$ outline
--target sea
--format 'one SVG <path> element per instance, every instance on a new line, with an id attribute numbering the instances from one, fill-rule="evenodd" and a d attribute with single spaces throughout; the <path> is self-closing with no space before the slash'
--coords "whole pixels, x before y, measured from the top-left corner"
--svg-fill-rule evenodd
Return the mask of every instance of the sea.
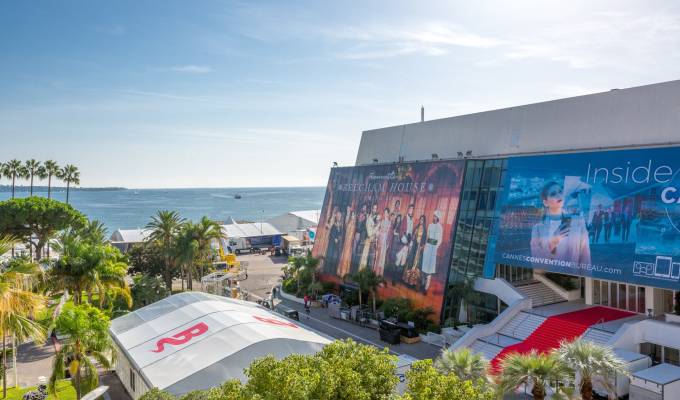
<path id="1" fill-rule="evenodd" d="M 321 187 L 279 187 L 275 188 L 232 188 L 158 189 L 72 190 L 69 194 L 69 203 L 89 218 L 101 221 L 106 225 L 109 234 L 118 229 L 128 229 L 143 228 L 159 210 L 175 210 L 183 217 L 189 220 L 196 221 L 205 216 L 218 221 L 226 221 L 230 216 L 238 221 L 260 222 L 289 211 L 321 209 L 325 188 Z M 52 198 L 65 202 L 66 191 L 52 191 Z M 11 192 L 0 192 L 0 200 L 11 199 Z M 18 190 L 15 197 L 27 197 L 30 193 Z M 34 195 L 47 196 L 46 191 L 34 191 Z M 240 199 L 234 198 L 238 194 Z"/>

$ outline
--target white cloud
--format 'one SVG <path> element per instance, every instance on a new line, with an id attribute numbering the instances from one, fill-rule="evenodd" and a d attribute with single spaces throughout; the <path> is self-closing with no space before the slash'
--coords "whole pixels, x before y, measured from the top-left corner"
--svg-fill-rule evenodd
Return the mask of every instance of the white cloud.
<path id="1" fill-rule="evenodd" d="M 178 66 L 173 66 L 165 69 L 173 72 L 191 74 L 204 74 L 212 72 L 213 70 L 211 67 L 202 65 L 182 65 Z"/>
<path id="2" fill-rule="evenodd" d="M 392 25 L 371 25 L 355 26 L 320 30 L 324 36 L 333 40 L 354 42 L 353 46 L 336 54 L 340 57 L 350 59 L 366 59 L 385 58 L 413 54 L 418 54 L 430 56 L 439 56 L 449 53 L 454 47 L 475 48 L 489 48 L 501 45 L 503 41 L 471 32 L 458 25 L 439 22 L 429 22 L 415 27 Z"/>

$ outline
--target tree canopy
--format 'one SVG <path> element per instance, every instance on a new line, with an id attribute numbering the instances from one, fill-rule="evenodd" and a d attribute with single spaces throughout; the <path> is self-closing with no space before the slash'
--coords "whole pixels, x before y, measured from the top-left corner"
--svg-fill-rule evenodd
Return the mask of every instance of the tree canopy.
<path id="1" fill-rule="evenodd" d="M 0 202 L 0 233 L 14 236 L 19 238 L 35 247 L 35 253 L 36 259 L 40 260 L 42 251 L 48 240 L 58 232 L 69 227 L 85 225 L 87 221 L 84 215 L 69 205 L 58 201 L 41 197 L 32 196 L 32 197 L 12 199 Z"/>

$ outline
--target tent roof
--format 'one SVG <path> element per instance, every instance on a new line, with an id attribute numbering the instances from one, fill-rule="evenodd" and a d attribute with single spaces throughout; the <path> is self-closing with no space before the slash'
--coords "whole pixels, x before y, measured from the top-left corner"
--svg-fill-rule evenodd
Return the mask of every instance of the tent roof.
<path id="1" fill-rule="evenodd" d="M 150 230 L 146 229 L 118 229 L 111 234 L 110 240 L 114 242 L 135 243 L 139 243 L 145 241 L 150 234 Z"/>
<path id="2" fill-rule="evenodd" d="M 631 373 L 634 377 L 662 385 L 680 380 L 680 368 L 674 365 L 663 363 L 650 368 Z"/>
<path id="3" fill-rule="evenodd" d="M 221 225 L 222 229 L 228 238 L 242 238 L 266 236 L 273 236 L 282 234 L 280 231 L 270 224 L 266 222 L 258 223 L 237 223 L 234 221 L 229 221 L 232 223 Z"/>
<path id="4" fill-rule="evenodd" d="M 245 379 L 243 371 L 254 359 L 269 354 L 281 358 L 293 353 L 310 354 L 317 352 L 326 344 L 331 343 L 328 339 L 256 304 L 199 292 L 187 292 L 174 295 L 113 320 L 110 329 L 111 335 L 120 349 L 140 373 L 149 386 L 167 390 L 175 394 L 181 394 L 192 390 L 209 388 L 231 378 Z"/>
<path id="5" fill-rule="evenodd" d="M 301 211 L 291 211 L 290 214 L 294 215 L 302 219 L 306 220 L 315 224 L 316 225 L 318 225 L 319 219 L 320 213 L 321 215 L 321 210 L 303 210 Z"/>

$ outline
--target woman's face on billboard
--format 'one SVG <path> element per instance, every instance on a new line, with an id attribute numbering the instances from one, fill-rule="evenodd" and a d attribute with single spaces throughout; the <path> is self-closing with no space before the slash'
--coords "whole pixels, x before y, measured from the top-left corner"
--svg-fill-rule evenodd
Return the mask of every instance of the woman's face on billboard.
<path id="1" fill-rule="evenodd" d="M 544 206 L 548 208 L 552 213 L 560 212 L 562 208 L 563 204 L 563 191 L 562 187 L 558 184 L 554 184 L 547 188 L 545 193 L 545 197 L 543 200 Z"/>

